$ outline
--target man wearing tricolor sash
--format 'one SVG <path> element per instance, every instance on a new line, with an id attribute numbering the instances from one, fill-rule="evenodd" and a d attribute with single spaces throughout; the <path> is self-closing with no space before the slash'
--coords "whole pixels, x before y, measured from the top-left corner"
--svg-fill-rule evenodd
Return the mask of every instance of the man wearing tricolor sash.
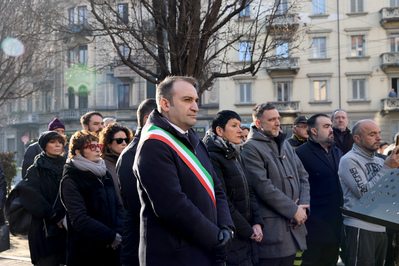
<path id="1" fill-rule="evenodd" d="M 215 265 L 220 264 L 228 253 L 234 233 L 234 228 L 223 189 L 214 171 L 204 144 L 190 127 L 196 125 L 196 118 L 198 111 L 198 97 L 196 87 L 197 83 L 195 79 L 188 77 L 168 77 L 158 85 L 156 94 L 157 108 L 150 115 L 146 125 L 143 129 L 133 168 L 135 175 L 138 180 L 138 190 L 141 202 L 139 259 L 141 265 Z"/>

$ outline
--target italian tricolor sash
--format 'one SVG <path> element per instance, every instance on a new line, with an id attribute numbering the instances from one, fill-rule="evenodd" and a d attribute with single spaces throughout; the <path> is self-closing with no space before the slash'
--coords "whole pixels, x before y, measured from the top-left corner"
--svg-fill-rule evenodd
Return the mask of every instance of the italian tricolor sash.
<path id="1" fill-rule="evenodd" d="M 211 176 L 198 159 L 183 143 L 174 136 L 168 132 L 156 126 L 152 126 L 147 129 L 147 131 L 144 131 L 141 138 L 141 141 L 144 141 L 148 139 L 156 139 L 161 141 L 167 144 L 174 150 L 175 150 L 180 157 L 192 171 L 196 176 L 207 192 L 211 198 L 216 208 L 215 194 L 214 189 L 214 185 L 213 180 Z"/>

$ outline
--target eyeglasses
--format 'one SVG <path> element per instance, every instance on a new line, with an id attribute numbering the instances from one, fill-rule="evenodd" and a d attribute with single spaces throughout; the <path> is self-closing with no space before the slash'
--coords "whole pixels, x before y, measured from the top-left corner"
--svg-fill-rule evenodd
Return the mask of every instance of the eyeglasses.
<path id="1" fill-rule="evenodd" d="M 113 142 L 115 140 L 117 144 L 121 144 L 124 140 L 127 145 L 130 141 L 130 138 L 115 138 L 117 139 L 112 139 Z"/>
<path id="2" fill-rule="evenodd" d="M 88 148 L 92 151 L 96 151 L 96 150 L 98 147 L 101 151 L 103 147 L 103 145 L 101 144 L 96 144 L 98 145 L 94 144 L 89 144 L 91 145 L 87 145 L 81 148 L 81 149 L 85 149 Z"/>

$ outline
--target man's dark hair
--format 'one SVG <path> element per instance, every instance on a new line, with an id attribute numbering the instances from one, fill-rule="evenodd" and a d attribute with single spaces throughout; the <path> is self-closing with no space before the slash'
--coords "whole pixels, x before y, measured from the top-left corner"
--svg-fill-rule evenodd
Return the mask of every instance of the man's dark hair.
<path id="1" fill-rule="evenodd" d="M 328 117 L 326 118 L 330 119 L 328 116 L 328 115 L 320 113 L 316 114 L 311 117 L 307 120 L 307 132 L 310 137 L 311 133 L 311 129 L 313 128 L 316 128 L 317 124 L 317 118 L 320 117 Z"/>
<path id="2" fill-rule="evenodd" d="M 217 113 L 214 118 L 211 125 L 212 130 L 216 135 L 216 129 L 218 126 L 225 130 L 225 127 L 229 120 L 234 118 L 239 120 L 240 122 L 241 120 L 241 119 L 239 115 L 235 112 L 230 110 L 224 110 Z"/>
<path id="3" fill-rule="evenodd" d="M 276 109 L 275 106 L 270 103 L 266 103 L 258 105 L 253 109 L 252 119 L 253 118 L 254 123 L 255 121 L 256 120 L 260 120 L 262 118 L 264 110 L 269 110 Z"/>
<path id="4" fill-rule="evenodd" d="M 162 111 L 161 106 L 161 99 L 163 98 L 167 99 L 173 106 L 173 86 L 174 82 L 179 81 L 185 81 L 189 83 L 195 87 L 197 90 L 198 82 L 195 78 L 187 76 L 168 76 L 157 86 L 156 91 L 156 100 L 158 108 L 159 113 L 160 112 Z"/>
<path id="5" fill-rule="evenodd" d="M 250 131 L 250 128 L 248 126 L 242 125 L 240 126 L 241 130 L 246 130 Z"/>
<path id="6" fill-rule="evenodd" d="M 144 125 L 144 118 L 145 116 L 150 114 L 153 110 L 157 108 L 156 100 L 152 98 L 150 98 L 141 102 L 137 110 L 137 114 L 138 124 L 139 127 L 143 127 Z"/>
<path id="7" fill-rule="evenodd" d="M 333 120 L 335 115 L 338 111 L 343 111 L 347 116 L 347 112 L 345 110 L 341 109 L 337 109 L 332 112 L 331 120 Z"/>
<path id="8" fill-rule="evenodd" d="M 93 115 L 97 115 L 101 117 L 102 118 L 103 118 L 102 114 L 96 111 L 90 111 L 92 112 L 88 112 L 82 116 L 81 115 L 80 122 L 81 124 L 84 129 L 84 125 L 89 125 L 89 122 L 91 118 Z"/>

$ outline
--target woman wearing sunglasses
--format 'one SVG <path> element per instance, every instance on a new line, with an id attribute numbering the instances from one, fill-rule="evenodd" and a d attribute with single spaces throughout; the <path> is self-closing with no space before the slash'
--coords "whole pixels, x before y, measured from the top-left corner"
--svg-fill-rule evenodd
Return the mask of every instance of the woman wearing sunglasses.
<path id="1" fill-rule="evenodd" d="M 119 247 L 122 241 L 123 211 L 122 207 L 115 192 L 113 180 L 106 168 L 104 160 L 99 156 L 103 146 L 98 143 L 99 138 L 88 131 L 78 131 L 70 138 L 70 154 L 64 169 L 64 175 L 60 185 L 61 199 L 67 213 L 67 228 L 68 232 L 67 251 L 67 265 L 71 266 L 76 265 L 120 265 L 119 260 Z"/>
<path id="2" fill-rule="evenodd" d="M 100 143 L 104 146 L 100 156 L 104 159 L 107 169 L 110 173 L 113 179 L 115 185 L 115 189 L 120 201 L 122 202 L 121 199 L 119 184 L 115 168 L 116 168 L 116 163 L 121 153 L 125 147 L 129 144 L 132 139 L 132 134 L 130 130 L 126 127 L 119 124 L 115 124 L 106 126 L 100 133 Z"/>

